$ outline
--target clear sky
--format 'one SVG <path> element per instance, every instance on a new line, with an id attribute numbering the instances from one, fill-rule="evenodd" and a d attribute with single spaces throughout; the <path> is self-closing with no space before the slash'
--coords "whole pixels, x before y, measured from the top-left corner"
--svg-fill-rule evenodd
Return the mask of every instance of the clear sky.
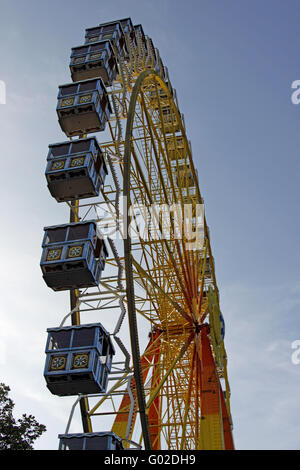
<path id="1" fill-rule="evenodd" d="M 140 23 L 159 49 L 179 98 L 180 110 L 184 113 L 188 136 L 191 141 L 209 226 L 223 313 L 225 319 L 235 445 L 240 449 L 300 449 L 300 412 L 299 408 L 300 366 L 291 363 L 291 342 L 300 338 L 299 209 L 299 189 L 300 107 L 291 103 L 291 83 L 300 78 L 299 39 L 300 2 L 292 0 L 185 0 L 117 0 L 107 2 L 92 0 L 37 1 L 0 0 L 0 80 L 6 81 L 7 103 L 0 106 L 0 124 L 1 257 L 0 380 L 10 385 L 18 413 L 33 413 L 49 430 L 36 444 L 37 449 L 57 449 L 57 434 L 63 432 L 73 399 L 52 397 L 42 378 L 47 327 L 56 326 L 67 309 L 68 294 L 50 292 L 43 282 L 39 266 L 43 226 L 67 222 L 67 210 L 49 196 L 44 177 L 48 143 L 66 140 L 57 124 L 56 109 L 57 85 L 71 81 L 68 68 L 70 48 L 83 43 L 84 29 L 111 20 L 130 16 L 135 24 Z"/>

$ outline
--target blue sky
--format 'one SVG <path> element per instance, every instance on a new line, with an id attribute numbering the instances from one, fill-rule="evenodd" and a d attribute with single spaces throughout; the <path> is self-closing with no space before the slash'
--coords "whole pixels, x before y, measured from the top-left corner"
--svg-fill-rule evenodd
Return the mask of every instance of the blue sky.
<path id="1" fill-rule="evenodd" d="M 63 431 L 72 400 L 52 397 L 45 387 L 42 375 L 47 327 L 55 326 L 67 308 L 67 294 L 49 292 L 41 278 L 39 264 L 43 226 L 66 222 L 67 210 L 51 198 L 44 179 L 45 161 L 48 144 L 65 139 L 58 125 L 55 109 L 58 85 L 70 81 L 68 66 L 70 49 L 83 43 L 84 29 L 111 20 L 130 16 L 135 24 L 140 23 L 159 49 L 179 98 L 180 109 L 184 114 L 205 205 L 226 327 L 226 344 L 228 353 L 235 443 L 238 449 L 299 449 L 300 414 L 299 407 L 300 367 L 291 363 L 291 342 L 300 338 L 299 306 L 300 302 L 299 247 L 299 189 L 300 107 L 291 103 L 291 83 L 300 78 L 299 39 L 300 2 L 295 1 L 261 0 L 135 1 L 54 1 L 49 2 L 2 0 L 0 6 L 0 77 L 7 85 L 7 105 L 0 105 L 0 138 L 1 171 L 0 179 L 2 226 L 1 234 L 2 252 L 1 286 L 0 379 L 10 385 L 18 412 L 29 411 L 48 426 L 48 432 L 37 442 L 36 448 L 57 448 L 57 434 Z"/>

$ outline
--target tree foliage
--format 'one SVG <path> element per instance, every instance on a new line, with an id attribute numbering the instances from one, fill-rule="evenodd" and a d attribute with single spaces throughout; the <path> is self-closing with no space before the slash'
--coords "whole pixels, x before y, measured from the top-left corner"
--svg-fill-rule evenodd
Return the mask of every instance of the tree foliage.
<path id="1" fill-rule="evenodd" d="M 3 383 L 0 383 L 0 450 L 33 450 L 33 442 L 46 431 L 46 427 L 44 425 L 37 422 L 34 416 L 23 414 L 21 418 L 16 420 L 13 415 L 13 411 L 15 404 L 9 396 L 10 388 Z"/>

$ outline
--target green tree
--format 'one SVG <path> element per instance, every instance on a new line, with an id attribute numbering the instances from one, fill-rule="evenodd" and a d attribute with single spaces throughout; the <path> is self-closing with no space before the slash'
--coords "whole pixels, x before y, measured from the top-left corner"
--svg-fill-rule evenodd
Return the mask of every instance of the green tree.
<path id="1" fill-rule="evenodd" d="M 23 414 L 21 418 L 17 420 L 13 417 L 13 409 L 15 405 L 11 398 L 9 396 L 10 388 L 3 383 L 0 383 L 0 450 L 33 450 L 33 444 L 35 440 L 43 434 L 46 430 L 45 426 L 37 422 L 34 416 Z"/>

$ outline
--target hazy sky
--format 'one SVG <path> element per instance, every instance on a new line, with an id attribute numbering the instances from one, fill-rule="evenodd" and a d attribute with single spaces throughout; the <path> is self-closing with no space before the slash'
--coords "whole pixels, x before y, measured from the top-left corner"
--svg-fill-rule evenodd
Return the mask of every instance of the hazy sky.
<path id="1" fill-rule="evenodd" d="M 65 207 L 56 203 L 47 190 L 44 174 L 48 143 L 66 140 L 58 125 L 56 110 L 57 85 L 71 81 L 68 68 L 70 48 L 84 43 L 84 29 L 111 20 L 130 16 L 135 24 L 140 23 L 159 49 L 178 94 L 180 109 L 184 114 L 206 209 L 226 330 L 226 345 L 228 354 L 235 444 L 238 449 L 300 449 L 300 412 L 299 408 L 300 366 L 291 363 L 291 342 L 300 338 L 299 209 L 299 189 L 300 107 L 291 103 L 291 83 L 300 78 L 299 29 L 300 1 L 256 0 L 179 0 L 76 1 L 0 0 L 0 80 L 6 81 L 7 105 L 0 104 L 1 206 L 1 283 L 0 380 L 10 385 L 17 412 L 33 413 L 49 430 L 36 444 L 36 449 L 56 449 L 58 444 L 57 434 L 64 432 L 69 411 L 74 399 L 53 397 L 48 391 L 42 375 L 45 357 L 46 328 L 58 325 L 68 306 L 68 293 L 54 293 L 44 285 L 39 266 L 43 226 L 67 222 L 68 214 Z"/>

